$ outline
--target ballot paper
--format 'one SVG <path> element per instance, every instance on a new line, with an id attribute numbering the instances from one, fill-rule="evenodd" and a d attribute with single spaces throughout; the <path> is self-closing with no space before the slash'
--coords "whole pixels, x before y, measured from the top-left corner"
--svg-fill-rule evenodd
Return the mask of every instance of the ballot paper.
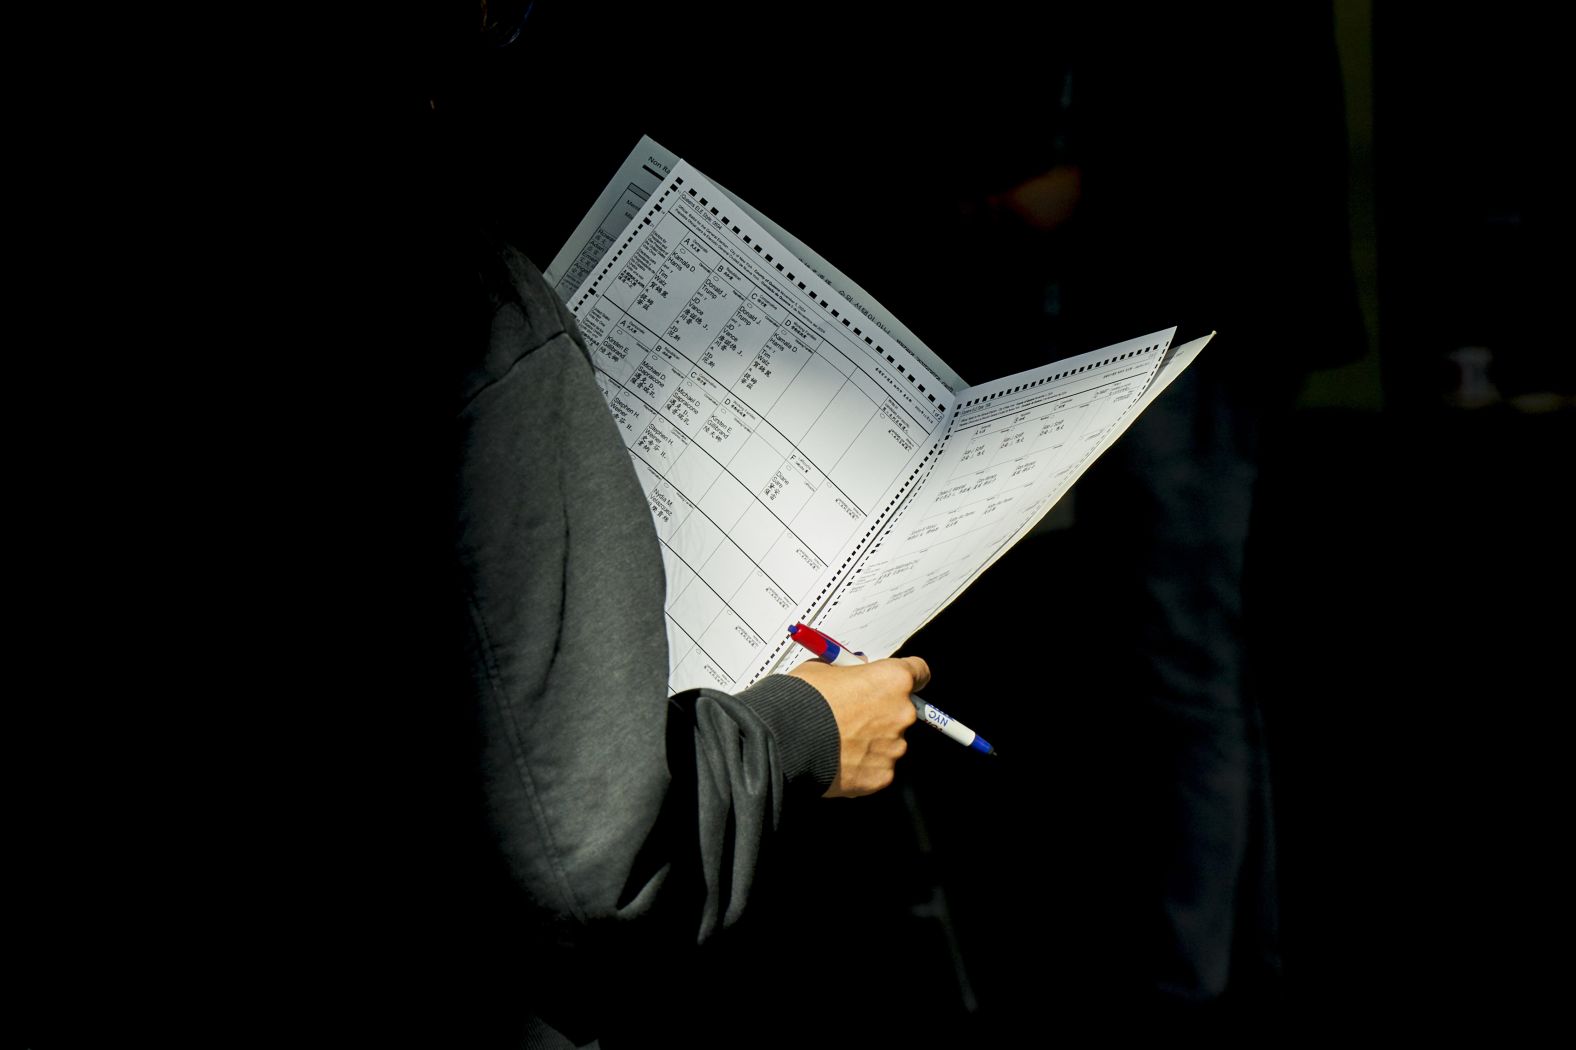
<path id="1" fill-rule="evenodd" d="M 970 387 L 929 348 L 833 266 L 647 137 L 636 148 L 544 274 L 578 319 L 602 390 L 649 502 L 664 559 L 671 688 L 742 688 L 766 673 L 790 669 L 809 655 L 788 641 L 788 626 L 805 622 L 874 658 L 890 655 L 1035 526 L 1096 459 L 1194 358 L 1210 337 L 1172 348 L 1172 328 Z"/>

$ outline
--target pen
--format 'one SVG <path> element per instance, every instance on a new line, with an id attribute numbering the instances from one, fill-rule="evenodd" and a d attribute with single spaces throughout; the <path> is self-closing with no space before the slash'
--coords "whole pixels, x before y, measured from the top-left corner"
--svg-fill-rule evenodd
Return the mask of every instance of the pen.
<path id="1" fill-rule="evenodd" d="M 788 628 L 790 638 L 827 664 L 846 666 L 868 663 L 864 653 L 850 650 L 827 635 L 803 624 L 796 624 Z M 916 695 L 911 694 L 910 698 L 921 721 L 961 744 L 985 754 L 996 755 L 996 750 L 985 740 L 972 730 Z"/>

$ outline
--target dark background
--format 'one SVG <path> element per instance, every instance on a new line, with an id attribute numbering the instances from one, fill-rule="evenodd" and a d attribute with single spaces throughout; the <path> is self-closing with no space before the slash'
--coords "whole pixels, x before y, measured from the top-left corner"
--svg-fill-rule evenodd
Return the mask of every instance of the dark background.
<path id="1" fill-rule="evenodd" d="M 547 178 L 585 186 L 557 215 L 502 215 L 544 265 L 640 131 L 648 133 L 782 223 L 872 291 L 973 382 L 1033 363 L 992 346 L 991 322 L 970 311 L 970 283 L 992 276 L 957 243 L 915 229 L 958 196 L 1046 167 L 1047 106 L 1069 37 L 1100 40 L 1108 63 L 1152 63 L 1134 82 L 1161 91 L 1168 77 L 1216 77 L 1240 135 L 1259 140 L 1252 123 L 1338 99 L 1338 133 L 1309 138 L 1299 159 L 1309 173 L 1337 168 L 1348 201 L 1307 200 L 1320 222 L 1345 222 L 1363 329 L 1355 350 L 1305 349 L 1295 408 L 1267 432 L 1247 580 L 1250 686 L 1266 717 L 1277 824 L 1284 977 L 1272 987 L 1234 987 L 1225 1009 L 1194 1027 L 1246 1036 L 1338 1031 L 1376 1022 L 1391 1030 L 1521 1029 L 1544 1016 L 1560 982 L 1547 957 L 1567 935 L 1569 863 L 1558 859 L 1571 590 L 1568 500 L 1573 411 L 1572 357 L 1553 325 L 1551 193 L 1540 179 L 1540 144 L 1552 129 L 1536 19 L 1516 5 L 1468 14 L 1412 13 L 1343 2 L 1264 25 L 1247 11 L 1219 10 L 1118 32 L 1096 20 L 974 7 L 979 21 L 928 27 L 896 55 L 881 52 L 891 34 L 859 19 L 824 38 L 825 53 L 783 59 L 776 95 L 699 66 L 667 75 L 674 101 L 698 91 L 703 120 L 673 101 L 632 116 L 618 97 L 553 95 L 546 54 L 517 67 L 522 80 L 558 99 L 547 108 L 585 120 L 560 147 L 499 135 L 499 189 Z M 1102 582 L 1067 531 L 1032 536 L 908 645 L 935 670 L 929 698 L 991 737 L 1005 757 L 988 764 L 932 735 L 915 733 L 896 790 L 855 805 L 837 805 L 797 828 L 778 908 L 756 914 L 753 967 L 722 966 L 711 978 L 746 1018 L 773 1009 L 775 1030 L 807 1037 L 886 1035 L 922 1045 L 961 1045 L 1074 1023 L 1142 1027 L 1101 993 L 1102 972 L 1125 829 L 1110 827 L 1109 776 L 1136 745 L 1100 714 L 1101 673 L 1078 665 L 1087 595 Z M 844 242 L 807 179 L 777 181 L 734 122 L 765 130 L 765 153 L 794 152 L 805 175 L 833 175 L 914 223 L 887 218 L 882 237 Z M 1228 162 L 1238 144 L 1169 140 L 1159 127 L 1151 162 L 1187 187 L 1205 184 L 1188 166 Z M 1194 224 L 1157 222 L 1150 249 L 1169 266 L 1208 265 L 1208 216 Z M 910 248 L 952 252 L 962 271 L 944 290 L 908 275 Z M 1153 327 L 1137 303 L 1124 330 L 1051 332 L 1050 344 L 1066 354 Z M 1318 68 L 1320 32 L 1330 34 L 1340 85 L 1272 77 L 1279 61 Z M 1461 347 L 1488 347 L 1488 394 L 1450 358 Z M 1311 293 L 1275 321 L 1302 332 L 1321 323 Z M 846 149 L 796 135 L 796 120 L 847 129 Z M 1326 263 L 1279 261 L 1287 280 L 1321 288 Z M 751 41 L 736 18 L 698 19 L 693 31 Z M 987 674 L 959 652 L 1000 653 Z M 1182 338 L 1217 322 L 1184 315 Z M 1283 48 L 1245 62 L 1242 49 Z"/>
<path id="2" fill-rule="evenodd" d="M 1147 137 L 1134 146 L 1171 191 L 1208 187 L 1236 150 L 1275 138 L 1275 106 L 1321 108 L 1334 96 L 1316 77 L 1265 99 L 1277 63 L 1333 59 L 1339 128 L 1306 144 L 1306 173 L 1336 171 L 1347 193 L 1278 210 L 1281 221 L 1342 223 L 1362 326 L 1356 346 L 1324 347 L 1319 312 L 1261 302 L 1257 318 L 1296 330 L 1295 404 L 1266 435 L 1248 572 L 1249 683 L 1267 721 L 1278 843 L 1284 979 L 1232 990 L 1228 1007 L 1194 1026 L 1255 1037 L 1353 1029 L 1518 1032 L 1549 1016 L 1565 981 L 1571 871 L 1565 859 L 1571 566 L 1568 500 L 1576 386 L 1568 341 L 1556 326 L 1551 25 L 1528 4 L 1425 14 L 1345 0 L 1277 18 L 1227 6 L 1153 20 L 975 4 L 941 17 L 795 8 L 803 38 L 725 4 L 692 6 L 669 39 L 620 6 L 539 2 L 519 42 L 482 61 L 455 106 L 467 129 L 439 142 L 408 122 L 443 67 L 472 63 L 460 17 L 383 25 L 315 57 L 354 72 L 332 94 L 286 88 L 297 68 L 281 58 L 262 63 L 270 136 L 162 179 L 160 204 L 201 187 L 209 244 L 158 290 L 220 311 L 177 387 L 150 392 L 158 449 L 180 454 L 168 481 L 117 442 L 44 431 L 67 468 L 48 470 L 43 525 L 67 539 L 72 559 L 41 559 L 52 597 L 31 608 L 58 645 L 33 657 L 66 686 L 25 721 L 24 837 L 30 845 L 21 947 L 34 1046 L 73 1029 L 177 1033 L 229 1045 L 259 1031 L 432 1033 L 440 1043 L 455 1008 L 444 893 L 442 762 L 424 750 L 420 616 L 402 617 L 431 583 L 407 553 L 438 528 L 403 477 L 429 444 L 421 366 L 386 305 L 420 269 L 380 280 L 423 186 L 412 177 L 441 148 L 471 208 L 545 265 L 641 133 L 648 133 L 791 230 L 888 306 L 972 382 L 1174 323 L 1187 335 L 1227 328 L 1180 279 L 1171 302 L 1137 302 L 1117 323 L 1052 326 L 1037 350 L 1006 341 L 970 306 L 993 273 L 969 256 L 969 231 L 922 223 L 974 193 L 1037 172 L 1057 159 L 1055 97 L 1066 62 L 1131 74 L 1130 111 L 1180 77 L 1203 78 L 1230 100 L 1237 137 L 1207 143 Z M 1084 1024 L 1134 1028 L 1100 988 L 1127 829 L 1111 825 L 1110 770 L 1131 759 L 1131 743 L 1102 711 L 1102 675 L 1077 659 L 1091 626 L 1078 600 L 1040 600 L 1037 580 L 1075 596 L 1100 588 L 1099 566 L 1079 558 L 1074 526 L 1031 536 L 908 645 L 932 664 L 931 700 L 990 737 L 1004 755 L 993 763 L 917 730 L 894 789 L 864 801 L 821 805 L 787 834 L 784 864 L 727 956 L 703 963 L 713 1009 L 793 1041 L 975 1045 Z M 1143 249 L 1151 277 L 1209 270 L 1210 213 L 1160 206 Z M 1073 294 L 1099 295 L 1118 252 L 1080 268 L 1073 252 L 1046 262 Z M 748 53 L 759 80 L 675 57 L 688 39 Z M 858 236 L 825 202 L 821 175 L 878 204 Z M 594 71 L 624 58 L 654 74 L 649 105 Z M 908 268 L 936 251 L 965 262 L 940 288 Z M 1332 276 L 1325 260 L 1280 260 L 1304 294 Z M 247 411 L 234 451 L 207 439 L 212 418 Z M 152 607 L 180 591 L 180 626 L 152 625 Z M 168 697 L 144 706 L 79 707 L 88 696 Z M 234 262 L 267 239 L 264 281 Z M 103 548 L 115 574 L 75 568 Z M 987 674 L 960 653 L 1000 653 Z M 206 150 L 209 123 L 179 137 Z M 71 242 L 96 265 L 96 239 Z"/>

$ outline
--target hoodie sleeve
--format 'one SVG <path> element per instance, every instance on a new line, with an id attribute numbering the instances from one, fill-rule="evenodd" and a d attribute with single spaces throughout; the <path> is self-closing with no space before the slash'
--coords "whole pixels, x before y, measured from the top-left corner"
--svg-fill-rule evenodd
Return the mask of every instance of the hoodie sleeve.
<path id="1" fill-rule="evenodd" d="M 647 926 L 698 943 L 738 917 L 788 798 L 823 794 L 837 772 L 839 742 L 835 720 L 820 693 L 797 677 L 771 676 L 737 696 L 708 689 L 669 697 L 662 555 L 644 493 L 591 369 L 575 323 L 524 258 L 512 252 L 505 257 L 517 294 L 496 304 L 484 360 L 467 374 L 457 417 L 457 562 L 465 615 L 470 689 L 480 715 L 485 787 L 491 827 L 531 914 L 558 945 L 612 945 Z"/>

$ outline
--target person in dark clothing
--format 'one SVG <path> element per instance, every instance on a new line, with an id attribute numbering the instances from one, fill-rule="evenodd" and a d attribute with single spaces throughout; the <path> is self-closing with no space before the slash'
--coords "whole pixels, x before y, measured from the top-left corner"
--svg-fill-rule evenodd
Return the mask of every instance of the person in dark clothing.
<path id="1" fill-rule="evenodd" d="M 480 713 L 488 817 L 528 916 L 517 951 L 539 953 L 531 1032 L 546 1038 L 548 1024 L 579 1041 L 608 1028 L 638 1033 L 652 1018 L 630 1015 L 631 986 L 651 985 L 675 952 L 709 940 L 739 918 L 786 809 L 794 797 L 865 795 L 889 784 L 915 714 L 907 696 L 929 679 L 923 660 L 902 657 L 846 669 L 811 663 L 793 674 L 768 676 L 738 696 L 702 688 L 668 699 L 662 563 L 653 524 L 628 456 L 596 384 L 575 323 L 526 258 L 506 248 L 483 265 L 493 312 L 485 355 L 468 370 L 458 400 L 458 554 L 472 698 Z"/>
<path id="2" fill-rule="evenodd" d="M 1001 196 L 1021 224 L 1041 231 L 1060 254 L 1057 325 L 1065 338 L 1094 347 L 1133 328 L 1177 323 L 1180 338 L 1218 331 L 1199 360 L 1078 483 L 1071 540 L 1081 565 L 1101 567 L 1086 583 L 1089 624 L 1118 624 L 1087 639 L 1101 669 L 1095 685 L 1113 698 L 1094 731 L 1112 744 L 1099 779 L 1113 803 L 1107 835 L 1119 870 L 1110 895 L 1110 993 L 1155 1019 L 1216 1014 L 1230 991 L 1243 1001 L 1272 999 L 1281 969 L 1268 741 L 1262 705 L 1274 698 L 1251 676 L 1250 533 L 1266 441 L 1289 415 L 1307 372 L 1357 359 L 1365 346 L 1347 237 L 1345 112 L 1330 9 L 1247 13 L 1228 4 L 1149 14 L 1139 28 L 1093 14 L 1084 21 L 1070 67 L 1065 176 L 1060 184 L 1024 183 Z M 1049 191 L 1073 184 L 1072 204 Z"/>
<path id="3" fill-rule="evenodd" d="M 439 1029 L 464 1045 L 646 1045 L 667 1034 L 705 1045 L 726 1014 L 699 1009 L 704 992 L 690 982 L 701 956 L 744 914 L 785 826 L 808 799 L 867 795 L 890 785 L 915 713 L 908 696 L 929 681 L 925 661 L 907 656 L 844 669 L 811 662 L 788 675 L 770 675 L 738 695 L 702 688 L 669 697 L 663 566 L 650 508 L 599 390 L 577 325 L 527 257 L 504 241 L 475 187 L 493 181 L 481 143 L 500 132 L 488 66 L 529 21 L 494 4 L 479 42 L 454 43 L 428 93 L 405 114 L 417 138 L 413 173 L 424 192 L 403 216 L 399 251 L 380 260 L 405 292 L 387 296 L 408 322 L 403 338 L 421 375 L 422 435 L 451 451 L 434 462 L 431 480 L 447 487 L 449 518 L 427 534 L 448 544 L 451 565 L 435 588 L 453 618 L 430 644 L 449 639 L 456 656 L 440 697 L 421 706 L 446 737 L 444 798 L 434 804 L 446 859 L 434 862 L 433 890 L 455 896 L 449 928 L 433 935 L 428 957 L 450 962 L 422 991 L 449 1014 Z M 530 137 L 511 125 L 512 141 Z"/>

